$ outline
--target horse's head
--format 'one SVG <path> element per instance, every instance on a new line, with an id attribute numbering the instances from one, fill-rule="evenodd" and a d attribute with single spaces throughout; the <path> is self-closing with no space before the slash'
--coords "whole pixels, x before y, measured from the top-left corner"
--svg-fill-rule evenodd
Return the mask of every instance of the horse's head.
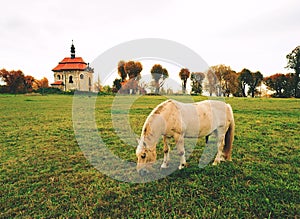
<path id="1" fill-rule="evenodd" d="M 150 172 L 152 170 L 152 166 L 153 164 L 156 160 L 156 147 L 148 147 L 148 146 L 142 139 L 141 141 L 140 139 L 139 144 L 136 150 L 137 162 L 137 170 L 140 175 L 143 176 Z"/>

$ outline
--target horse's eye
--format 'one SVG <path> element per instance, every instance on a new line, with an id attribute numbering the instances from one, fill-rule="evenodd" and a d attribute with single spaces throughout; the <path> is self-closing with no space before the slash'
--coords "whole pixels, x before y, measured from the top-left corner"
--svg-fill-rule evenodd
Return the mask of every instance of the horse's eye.
<path id="1" fill-rule="evenodd" d="M 146 154 L 144 152 L 141 156 L 142 159 L 145 159 L 146 158 Z"/>

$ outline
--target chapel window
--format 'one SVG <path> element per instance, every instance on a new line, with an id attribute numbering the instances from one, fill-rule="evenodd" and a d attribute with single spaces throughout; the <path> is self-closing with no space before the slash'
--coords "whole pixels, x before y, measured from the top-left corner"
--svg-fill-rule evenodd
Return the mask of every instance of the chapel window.
<path id="1" fill-rule="evenodd" d="M 69 76 L 69 83 L 73 83 L 73 76 Z"/>

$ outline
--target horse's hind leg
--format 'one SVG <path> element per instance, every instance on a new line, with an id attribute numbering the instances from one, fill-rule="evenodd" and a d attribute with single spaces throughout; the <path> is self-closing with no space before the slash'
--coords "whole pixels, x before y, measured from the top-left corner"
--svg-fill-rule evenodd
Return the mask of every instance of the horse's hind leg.
<path id="1" fill-rule="evenodd" d="M 218 164 L 222 161 L 225 161 L 223 154 L 224 143 L 225 138 L 225 134 L 220 134 L 220 131 L 218 130 L 217 138 L 218 140 L 217 145 L 218 149 L 217 154 L 213 163 L 213 165 L 217 165 Z M 221 133 L 223 133 L 222 131 Z"/>
<path id="2" fill-rule="evenodd" d="M 163 162 L 161 166 L 161 168 L 168 168 L 169 166 L 169 158 L 170 160 L 169 156 L 170 148 L 167 142 L 167 137 L 165 136 L 163 136 L 164 150 L 164 157 Z"/>

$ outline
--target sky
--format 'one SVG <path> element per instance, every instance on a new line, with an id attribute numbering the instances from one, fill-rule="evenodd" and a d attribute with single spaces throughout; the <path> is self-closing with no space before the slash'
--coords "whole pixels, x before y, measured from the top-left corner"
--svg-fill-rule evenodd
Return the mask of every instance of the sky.
<path id="1" fill-rule="evenodd" d="M 31 75 L 38 79 L 45 77 L 49 78 L 50 83 L 54 81 L 52 69 L 65 57 L 70 57 L 70 47 L 73 39 L 76 50 L 76 56 L 80 56 L 88 63 L 92 63 L 94 59 L 116 45 L 132 40 L 147 38 L 155 38 L 171 40 L 182 44 L 196 52 L 211 66 L 221 64 L 227 65 L 238 72 L 245 68 L 254 71 L 259 71 L 265 76 L 277 73 L 286 73 L 292 70 L 285 69 L 287 62 L 285 56 L 300 44 L 300 0 L 209 0 L 205 1 L 199 0 L 130 0 L 126 1 L 118 0 L 88 0 L 84 1 L 74 0 L 53 0 L 49 1 L 35 0 L 12 0 L 8 1 L 0 0 L 1 4 L 0 23 L 0 67 L 9 70 L 22 70 L 25 75 Z"/>

